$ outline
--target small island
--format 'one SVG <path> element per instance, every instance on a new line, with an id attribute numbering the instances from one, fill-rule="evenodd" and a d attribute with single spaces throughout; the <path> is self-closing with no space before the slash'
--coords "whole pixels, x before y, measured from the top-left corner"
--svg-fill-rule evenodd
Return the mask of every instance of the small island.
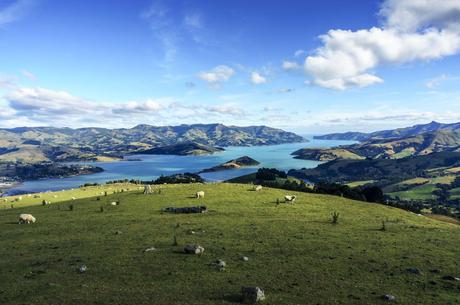
<path id="1" fill-rule="evenodd" d="M 218 171 L 234 169 L 238 169 L 242 167 L 255 166 L 259 165 L 260 163 L 254 159 L 253 159 L 248 156 L 243 156 L 236 159 L 231 160 L 211 168 L 205 169 L 199 172 L 200 173 L 214 172 Z"/>
<path id="2" fill-rule="evenodd" d="M 183 142 L 175 144 L 159 147 L 157 147 L 139 152 L 136 152 L 136 154 L 147 154 L 170 155 L 178 155 L 182 156 L 191 155 L 201 155 L 212 154 L 216 152 L 224 151 L 224 149 L 219 147 L 215 147 L 208 145 L 201 144 L 193 142 Z"/>

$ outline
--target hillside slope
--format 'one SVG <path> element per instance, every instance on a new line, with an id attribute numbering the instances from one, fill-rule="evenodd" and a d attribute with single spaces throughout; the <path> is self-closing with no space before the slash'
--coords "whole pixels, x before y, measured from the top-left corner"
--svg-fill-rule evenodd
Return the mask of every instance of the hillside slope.
<path id="1" fill-rule="evenodd" d="M 264 304 L 337 304 L 358 305 L 383 304 L 382 295 L 393 294 L 397 304 L 452 305 L 460 303 L 460 282 L 442 278 L 460 275 L 460 249 L 460 226 L 443 223 L 390 207 L 353 201 L 338 197 L 297 193 L 297 201 L 294 205 L 276 204 L 276 199 L 284 196 L 287 191 L 265 188 L 257 193 L 246 185 L 233 184 L 163 185 L 161 194 L 142 195 L 141 190 L 112 194 L 98 201 L 94 198 L 1 210 L 0 217 L 0 254 L 1 258 L 0 304 L 144 304 L 197 305 L 234 304 L 240 301 L 241 285 L 262 286 L 267 298 Z M 205 204 L 210 211 L 205 214 L 170 214 L 161 212 L 161 208 L 187 206 Z M 202 256 L 182 254 L 183 245 L 197 242 L 206 249 Z M 37 224 L 17 225 L 18 213 L 32 213 L 37 219 Z M 211 263 L 221 258 L 228 264 L 224 271 L 218 271 Z M 330 224 L 330 215 L 334 210 L 340 213 L 339 224 Z M 204 190 L 207 196 L 201 200 L 189 198 L 198 190 Z M 76 271 L 82 264 L 89 268 L 82 275 Z M 386 231 L 379 231 L 382 220 L 386 220 Z M 418 268 L 422 274 L 410 273 L 409 268 Z M 107 204 L 114 200 L 120 200 L 118 207 Z M 143 252 L 149 247 L 156 247 L 155 251 Z M 172 245 L 174 234 L 179 245 Z M 100 205 L 105 205 L 104 212 L 100 212 Z M 250 259 L 246 262 L 241 259 L 243 255 Z M 74 211 L 68 210 L 71 203 Z"/>

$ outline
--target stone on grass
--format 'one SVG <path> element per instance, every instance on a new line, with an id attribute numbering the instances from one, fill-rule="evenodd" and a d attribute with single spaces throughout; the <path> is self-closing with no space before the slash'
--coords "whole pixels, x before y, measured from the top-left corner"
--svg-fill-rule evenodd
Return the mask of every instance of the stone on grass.
<path id="1" fill-rule="evenodd" d="M 264 292 L 261 288 L 257 287 L 242 287 L 242 302 L 245 304 L 254 304 L 262 301 L 265 300 L 265 296 Z"/>
<path id="2" fill-rule="evenodd" d="M 241 260 L 245 262 L 249 261 L 249 258 L 245 256 L 242 256 Z"/>
<path id="3" fill-rule="evenodd" d="M 220 259 L 216 260 L 213 264 L 219 271 L 223 271 L 224 270 L 226 266 L 226 262 Z"/>
<path id="4" fill-rule="evenodd" d="M 155 247 L 152 247 L 145 249 L 144 252 L 156 251 L 157 249 Z"/>
<path id="5" fill-rule="evenodd" d="M 451 275 L 447 275 L 442 277 L 443 280 L 456 281 L 460 281 L 460 278 L 459 277 L 455 277 Z"/>
<path id="6" fill-rule="evenodd" d="M 422 273 L 420 269 L 413 267 L 409 268 L 406 270 L 410 273 L 420 275 Z"/>
<path id="7" fill-rule="evenodd" d="M 87 266 L 85 265 L 83 265 L 79 267 L 78 270 L 79 273 L 85 273 L 87 270 Z"/>
<path id="8" fill-rule="evenodd" d="M 189 244 L 184 247 L 184 252 L 188 254 L 203 254 L 204 250 L 204 248 L 202 246 L 194 244 Z"/>
<path id="9" fill-rule="evenodd" d="M 382 299 L 388 301 L 395 301 L 396 299 L 396 297 L 394 295 L 386 294 L 382 296 Z"/>

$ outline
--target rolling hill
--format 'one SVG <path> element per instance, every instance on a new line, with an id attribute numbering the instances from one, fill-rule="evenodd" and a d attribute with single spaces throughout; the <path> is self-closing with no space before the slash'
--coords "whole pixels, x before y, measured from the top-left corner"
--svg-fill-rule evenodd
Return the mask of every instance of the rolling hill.
<path id="1" fill-rule="evenodd" d="M 1 258 L 0 304 L 145 304 L 196 305 L 235 304 L 241 301 L 241 286 L 258 286 L 264 289 L 266 297 L 264 305 L 339 304 L 356 305 L 385 304 L 384 295 L 395 295 L 395 304 L 454 305 L 460 303 L 459 259 L 460 227 L 386 206 L 349 200 L 339 197 L 291 192 L 298 196 L 295 204 L 276 204 L 276 199 L 284 196 L 287 191 L 267 188 L 255 193 L 248 185 L 220 183 L 216 184 L 164 185 L 160 194 L 142 195 L 142 191 L 131 185 L 106 185 L 62 192 L 41 194 L 42 198 L 26 197 L 12 209 L 9 202 L 0 203 L 0 254 Z M 170 214 L 160 211 L 166 207 L 182 207 L 205 204 L 210 212 L 203 214 Z M 204 255 L 188 255 L 183 253 L 184 246 L 191 243 L 201 244 L 205 250 Z M 38 219 L 35 224 L 19 225 L 16 220 L 20 213 L 31 213 Z M 226 268 L 221 272 L 212 264 L 219 259 L 226 261 Z M 189 198 L 198 190 L 204 190 L 207 196 L 201 200 Z M 339 213 L 338 225 L 331 224 L 331 214 L 334 210 Z M 95 195 L 108 190 L 108 196 L 82 198 L 86 193 Z M 39 202 L 46 197 L 54 202 L 42 207 Z M 77 272 L 82 265 L 88 266 L 85 272 Z M 120 201 L 118 206 L 109 205 L 113 201 Z M 383 220 L 386 224 L 384 232 L 381 228 Z M 73 195 L 78 199 L 67 202 Z"/>

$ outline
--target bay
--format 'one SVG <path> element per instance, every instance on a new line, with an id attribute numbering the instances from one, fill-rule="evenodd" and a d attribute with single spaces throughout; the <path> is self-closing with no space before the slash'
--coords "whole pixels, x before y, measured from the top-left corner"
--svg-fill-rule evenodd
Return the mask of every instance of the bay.
<path id="1" fill-rule="evenodd" d="M 242 156 L 248 156 L 260 162 L 259 166 L 200 174 L 206 181 L 222 181 L 243 175 L 255 172 L 261 167 L 269 167 L 284 170 L 315 167 L 322 162 L 314 161 L 293 159 L 291 153 L 299 149 L 307 147 L 330 147 L 355 143 L 351 141 L 319 140 L 308 137 L 310 142 L 304 143 L 295 143 L 265 146 L 239 147 L 226 147 L 224 151 L 210 155 L 196 156 L 152 155 L 134 155 L 127 157 L 123 161 L 109 162 L 83 162 L 87 164 L 102 167 L 104 172 L 93 174 L 61 178 L 45 179 L 26 181 L 8 190 L 6 194 L 14 194 L 52 191 L 75 188 L 87 183 L 102 183 L 113 180 L 130 179 L 138 179 L 146 181 L 155 179 L 162 175 L 168 175 L 187 172 L 194 173 Z"/>

